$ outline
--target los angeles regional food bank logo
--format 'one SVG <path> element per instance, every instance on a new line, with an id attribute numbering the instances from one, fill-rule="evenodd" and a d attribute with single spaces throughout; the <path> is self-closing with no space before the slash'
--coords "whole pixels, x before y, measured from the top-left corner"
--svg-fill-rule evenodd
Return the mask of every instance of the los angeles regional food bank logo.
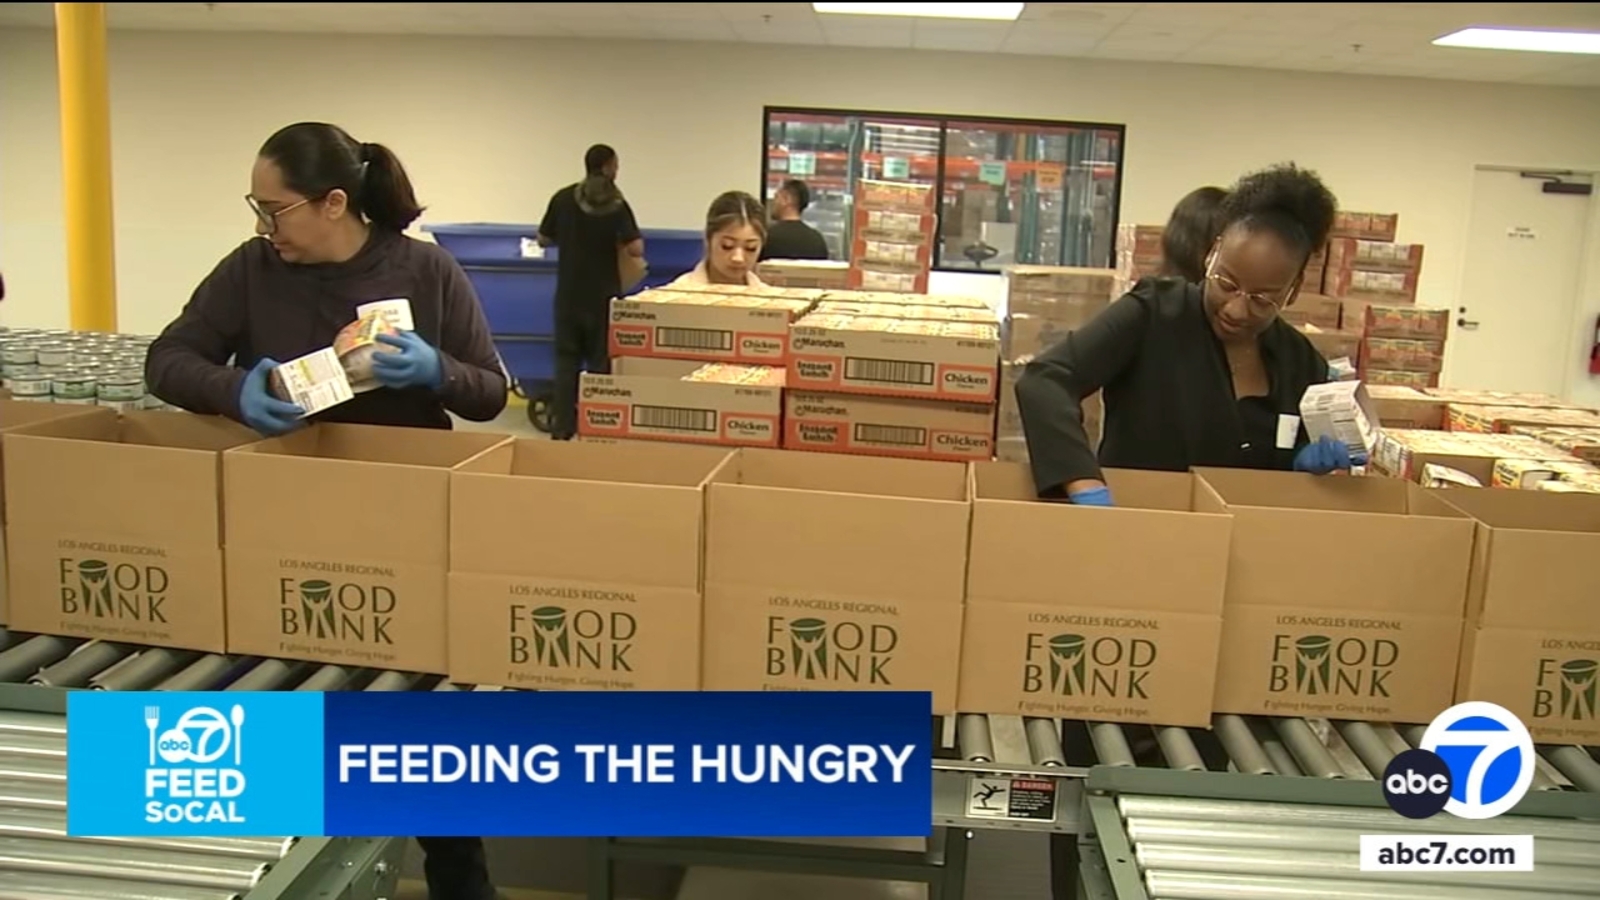
<path id="1" fill-rule="evenodd" d="M 197 837 L 218 836 L 266 836 L 317 833 L 322 829 L 322 704 L 320 695 L 257 693 L 75 692 L 68 697 L 68 831 L 73 835 Z"/>

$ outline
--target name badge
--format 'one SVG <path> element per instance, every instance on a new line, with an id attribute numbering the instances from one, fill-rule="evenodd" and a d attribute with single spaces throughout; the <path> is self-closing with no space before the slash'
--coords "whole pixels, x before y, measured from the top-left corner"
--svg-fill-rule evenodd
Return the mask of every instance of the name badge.
<path id="1" fill-rule="evenodd" d="M 1280 414 L 1278 418 L 1278 424 L 1276 440 L 1276 449 L 1287 450 L 1293 449 L 1296 443 L 1301 421 L 1299 416 Z"/>

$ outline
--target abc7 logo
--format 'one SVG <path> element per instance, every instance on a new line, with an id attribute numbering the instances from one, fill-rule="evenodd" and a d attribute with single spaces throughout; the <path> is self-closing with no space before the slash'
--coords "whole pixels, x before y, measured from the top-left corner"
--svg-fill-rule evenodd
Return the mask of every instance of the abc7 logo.
<path id="1" fill-rule="evenodd" d="M 1452 774 L 1447 764 L 1436 754 L 1430 750 L 1412 749 L 1398 754 L 1390 761 L 1383 774 L 1382 789 L 1391 808 L 1407 818 L 1426 819 L 1441 812 L 1450 798 L 1453 786 Z"/>
<path id="2" fill-rule="evenodd" d="M 1381 787 L 1391 808 L 1407 818 L 1424 819 L 1443 811 L 1464 819 L 1488 819 L 1510 812 L 1528 792 L 1534 775 L 1535 755 L 1531 737 L 1522 722 L 1504 708 L 1478 700 L 1456 705 L 1439 716 L 1427 727 L 1420 748 L 1399 753 L 1386 767 Z"/>
<path id="3" fill-rule="evenodd" d="M 216 762 L 228 751 L 234 739 L 230 722 L 218 711 L 208 707 L 196 707 L 185 712 L 174 726 L 161 734 L 156 745 L 157 753 L 168 764 L 190 763 L 204 765 Z"/>

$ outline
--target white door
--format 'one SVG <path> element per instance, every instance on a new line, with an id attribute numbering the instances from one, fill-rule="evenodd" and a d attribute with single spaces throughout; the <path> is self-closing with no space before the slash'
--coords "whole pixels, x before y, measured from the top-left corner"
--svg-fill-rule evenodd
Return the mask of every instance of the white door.
<path id="1" fill-rule="evenodd" d="M 1456 388 L 1540 392 L 1561 396 L 1574 365 L 1572 330 L 1591 196 L 1543 193 L 1544 180 L 1522 177 L 1518 172 L 1479 170 L 1475 173 L 1467 248 L 1467 261 L 1449 335 L 1442 385 Z M 1564 180 L 1589 180 L 1584 176 Z"/>

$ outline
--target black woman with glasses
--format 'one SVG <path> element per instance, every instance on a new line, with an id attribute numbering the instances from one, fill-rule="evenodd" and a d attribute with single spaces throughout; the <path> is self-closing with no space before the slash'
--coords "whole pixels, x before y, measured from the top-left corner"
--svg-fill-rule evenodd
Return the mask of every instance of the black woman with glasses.
<path id="1" fill-rule="evenodd" d="M 377 301 L 407 299 L 415 329 L 380 337 L 388 346 L 374 357 L 374 376 L 381 386 L 312 417 L 317 420 L 396 426 L 451 428 L 450 412 L 472 421 L 492 420 L 505 408 L 507 384 L 479 302 L 460 264 L 442 247 L 403 234 L 422 212 L 401 162 L 383 145 L 358 142 L 336 125 L 303 122 L 282 129 L 267 140 L 255 160 L 247 202 L 254 215 L 256 236 L 235 249 L 202 281 L 181 313 L 151 346 L 145 372 L 151 392 L 168 403 L 195 413 L 227 415 L 267 435 L 281 434 L 302 424 L 304 411 L 271 393 L 269 375 L 279 364 L 330 346 L 339 330 L 356 319 L 356 308 Z"/>
<path id="2" fill-rule="evenodd" d="M 1015 388 L 1039 496 L 1089 505 L 1112 505 L 1100 467 L 1184 471 L 1193 466 L 1294 470 L 1324 474 L 1352 467 L 1351 449 L 1332 439 L 1309 442 L 1299 421 L 1299 403 L 1306 388 L 1329 380 L 1329 365 L 1310 343 L 1277 315 L 1297 298 L 1307 260 L 1327 241 L 1336 211 L 1336 199 L 1314 173 L 1287 164 L 1245 176 L 1225 195 L 1221 230 L 1211 247 L 1199 284 L 1180 278 L 1147 278 L 1083 327 L 1071 333 L 1028 365 Z M 1081 400 L 1104 390 L 1104 436 L 1097 456 L 1082 425 Z"/>

